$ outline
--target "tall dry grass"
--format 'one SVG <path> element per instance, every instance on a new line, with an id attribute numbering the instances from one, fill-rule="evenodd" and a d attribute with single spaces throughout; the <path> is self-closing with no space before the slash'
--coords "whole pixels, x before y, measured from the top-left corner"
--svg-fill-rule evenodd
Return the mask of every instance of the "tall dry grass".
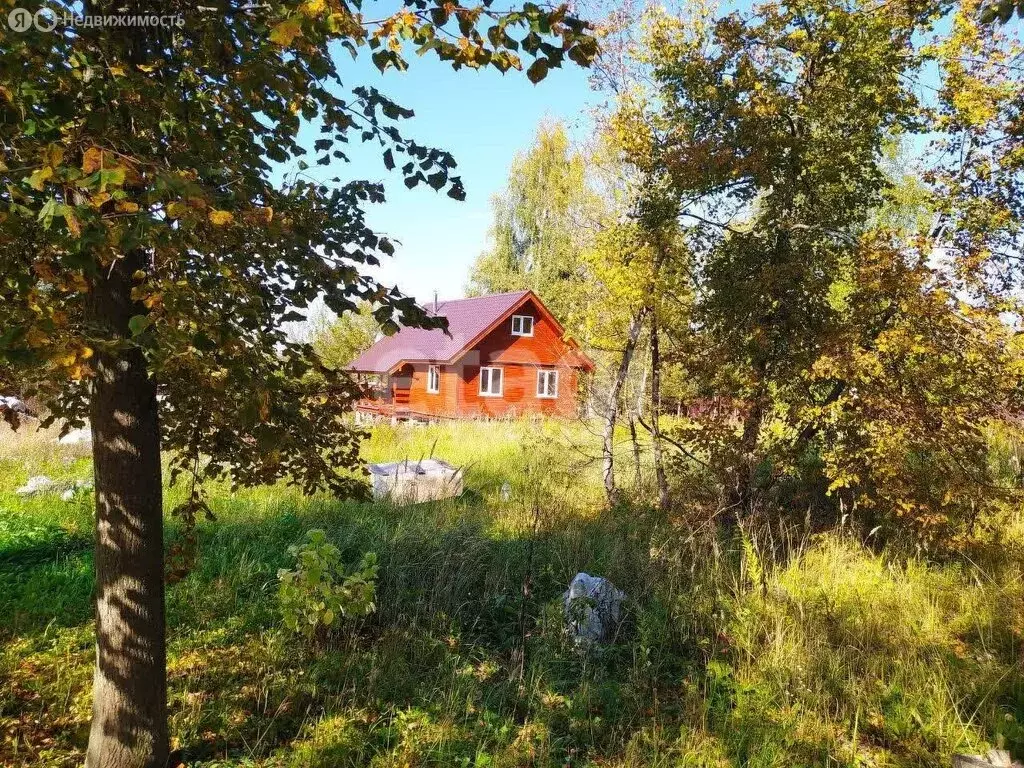
<path id="1" fill-rule="evenodd" d="M 233 493 L 226 487 L 210 488 L 217 521 L 200 525 L 199 558 L 187 578 L 168 587 L 172 733 L 194 765 L 391 766 L 947 766 L 952 754 L 1002 743 L 1014 750 L 1024 749 L 1024 697 L 1020 675 L 1024 560 L 1009 546 L 980 566 L 966 558 L 935 562 L 902 552 L 873 550 L 843 531 L 809 537 L 802 531 L 695 532 L 680 522 L 685 514 L 664 515 L 636 504 L 605 510 L 597 468 L 583 449 L 587 433 L 563 424 L 501 423 L 375 428 L 364 449 L 370 461 L 435 456 L 467 468 L 465 498 L 409 507 L 346 503 L 324 496 L 304 498 L 284 486 Z M 91 655 L 91 507 L 15 496 L 12 491 L 30 474 L 88 471 L 87 461 L 38 436 L 0 459 L 0 765 L 78 765 L 88 723 Z M 324 529 L 349 561 L 372 549 L 380 558 L 376 613 L 312 645 L 283 631 L 276 603 L 276 571 L 291 564 L 286 549 L 312 527 Z M 609 577 L 630 596 L 614 642 L 582 656 L 567 639 L 558 601 L 570 578 L 580 570 Z M 169 544 L 178 533 L 170 520 Z"/>

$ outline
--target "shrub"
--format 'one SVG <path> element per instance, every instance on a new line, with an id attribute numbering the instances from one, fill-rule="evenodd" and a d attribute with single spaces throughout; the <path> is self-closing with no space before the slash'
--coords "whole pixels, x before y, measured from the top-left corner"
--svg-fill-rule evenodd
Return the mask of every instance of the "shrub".
<path id="1" fill-rule="evenodd" d="M 296 567 L 292 570 L 282 569 L 278 570 L 280 607 L 285 626 L 290 630 L 312 636 L 320 627 L 329 628 L 341 617 L 364 616 L 373 610 L 377 570 L 376 553 L 367 552 L 355 567 L 347 570 L 341 560 L 340 550 L 328 540 L 323 530 L 310 530 L 302 543 L 290 546 L 287 551 L 296 559 Z"/>

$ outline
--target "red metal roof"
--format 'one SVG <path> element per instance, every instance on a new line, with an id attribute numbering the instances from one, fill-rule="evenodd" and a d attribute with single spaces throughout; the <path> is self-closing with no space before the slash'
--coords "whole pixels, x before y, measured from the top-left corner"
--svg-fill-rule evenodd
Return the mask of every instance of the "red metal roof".
<path id="1" fill-rule="evenodd" d="M 540 305 L 540 301 L 530 290 L 441 302 L 437 305 L 436 315 L 448 318 L 448 334 L 439 329 L 426 330 L 417 328 L 403 327 L 396 334 L 381 339 L 349 365 L 349 370 L 371 373 L 387 373 L 403 362 L 448 362 L 453 360 L 492 326 L 509 314 L 530 296 Z M 435 314 L 429 306 L 427 314 Z"/>

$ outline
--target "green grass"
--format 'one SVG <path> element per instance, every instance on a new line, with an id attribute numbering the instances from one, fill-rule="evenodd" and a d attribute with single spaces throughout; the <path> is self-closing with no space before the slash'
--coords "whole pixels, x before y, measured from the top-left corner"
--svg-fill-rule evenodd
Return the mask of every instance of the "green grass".
<path id="1" fill-rule="evenodd" d="M 467 467 L 464 498 L 406 508 L 302 497 L 284 486 L 232 493 L 224 486 L 210 489 L 217 521 L 200 525 L 198 559 L 190 575 L 167 589 L 172 736 L 191 764 L 211 766 L 948 766 L 951 754 L 996 744 L 1024 750 L 1024 696 L 1020 676 L 1024 561 L 1011 546 L 980 568 L 967 560 L 936 563 L 872 551 L 836 532 L 782 547 L 787 554 L 769 558 L 766 533 L 730 538 L 694 534 L 683 523 L 637 506 L 603 510 L 593 436 L 580 426 L 502 422 L 414 428 L 377 427 L 364 449 L 369 460 L 433 455 Z M 87 736 L 92 655 L 91 507 L 48 497 L 23 500 L 12 492 L 33 473 L 71 479 L 89 474 L 83 450 L 53 445 L 52 435 L 18 436 L 0 432 L 0 765 L 79 765 Z M 373 549 L 381 561 L 375 613 L 314 644 L 283 632 L 276 602 L 276 569 L 291 565 L 286 549 L 311 528 L 323 528 L 350 561 Z M 564 637 L 557 597 L 577 570 L 608 576 L 630 595 L 627 614 L 615 642 L 584 657 Z M 533 585 L 525 604 L 521 589 L 528 571 Z M 513 489 L 508 501 L 499 492 L 506 480 Z M 624 451 L 622 477 L 633 474 Z M 168 543 L 180 533 L 170 520 Z"/>

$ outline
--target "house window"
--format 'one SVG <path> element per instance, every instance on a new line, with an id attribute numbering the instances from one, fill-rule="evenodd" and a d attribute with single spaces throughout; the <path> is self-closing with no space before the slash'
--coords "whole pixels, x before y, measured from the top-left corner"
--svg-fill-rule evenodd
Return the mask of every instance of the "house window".
<path id="1" fill-rule="evenodd" d="M 554 370 L 537 370 L 537 398 L 557 398 L 558 392 L 558 371 Z"/>
<path id="2" fill-rule="evenodd" d="M 440 389 L 440 377 L 439 366 L 435 365 L 428 366 L 427 385 L 427 393 L 439 393 Z"/>
<path id="3" fill-rule="evenodd" d="M 533 336 L 533 324 L 534 320 L 532 316 L 518 315 L 512 315 L 512 335 L 517 336 L 524 336 L 529 337 Z"/>
<path id="4" fill-rule="evenodd" d="M 482 396 L 502 396 L 503 373 L 501 368 L 497 367 L 482 367 L 480 370 L 480 379 L 479 394 Z"/>

